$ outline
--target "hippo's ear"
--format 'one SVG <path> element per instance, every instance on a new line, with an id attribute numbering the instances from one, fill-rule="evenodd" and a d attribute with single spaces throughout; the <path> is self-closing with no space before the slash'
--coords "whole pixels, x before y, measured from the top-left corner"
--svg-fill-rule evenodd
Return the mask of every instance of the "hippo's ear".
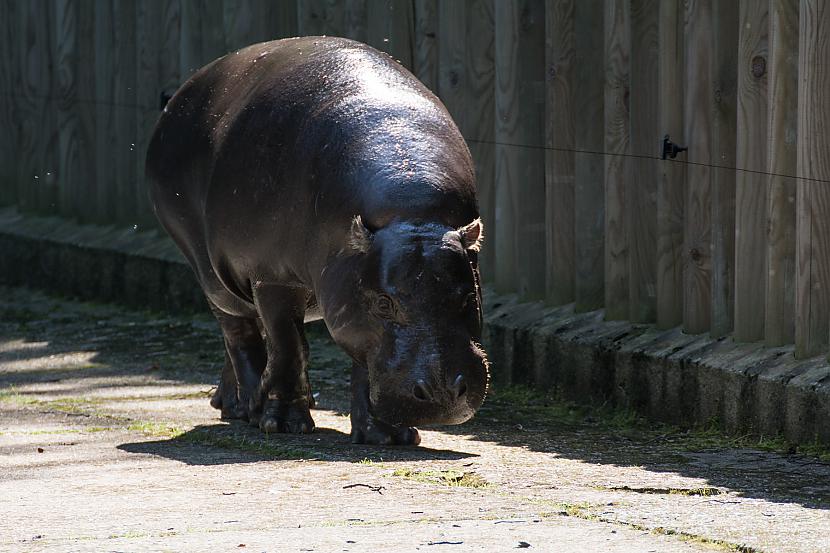
<path id="1" fill-rule="evenodd" d="M 357 214 L 352 221 L 349 237 L 349 246 L 358 253 L 367 253 L 371 247 L 372 239 L 372 232 L 363 224 L 361 216 Z"/>
<path id="2" fill-rule="evenodd" d="M 479 252 L 484 238 L 483 228 L 483 224 L 480 218 L 474 219 L 474 221 L 467 225 L 458 229 L 458 232 L 461 237 L 461 242 L 464 248 L 471 251 Z"/>

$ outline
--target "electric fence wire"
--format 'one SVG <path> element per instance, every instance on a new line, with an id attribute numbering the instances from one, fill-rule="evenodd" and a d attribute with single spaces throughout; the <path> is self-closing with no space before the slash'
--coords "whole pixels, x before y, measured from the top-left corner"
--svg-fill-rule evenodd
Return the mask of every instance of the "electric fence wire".
<path id="1" fill-rule="evenodd" d="M 651 155 L 616 152 L 607 152 L 583 149 L 565 148 L 540 145 L 503 142 L 465 137 L 466 143 L 520 148 L 567 153 L 620 157 L 681 164 L 685 165 L 740 172 L 764 176 L 784 178 L 809 182 L 830 184 L 830 180 L 771 172 L 733 166 L 712 164 L 687 160 L 676 159 L 664 159 L 658 155 Z M 0 93 L 0 97 L 9 97 L 21 99 L 27 99 L 60 101 L 62 105 L 70 105 L 76 103 L 99 105 L 129 109 L 138 109 L 150 111 L 158 111 L 158 105 L 152 105 L 85 98 L 68 98 L 51 95 L 30 94 Z"/>

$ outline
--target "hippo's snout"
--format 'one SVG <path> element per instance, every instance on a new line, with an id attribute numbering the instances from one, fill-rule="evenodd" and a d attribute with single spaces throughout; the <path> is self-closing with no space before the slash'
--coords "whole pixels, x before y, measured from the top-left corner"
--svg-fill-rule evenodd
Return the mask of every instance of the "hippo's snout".
<path id="1" fill-rule="evenodd" d="M 486 390 L 486 367 L 479 370 L 462 372 L 450 372 L 451 376 L 444 378 L 409 377 L 393 382 L 393 378 L 379 383 L 371 401 L 373 413 L 384 421 L 395 425 L 418 426 L 437 424 L 460 424 L 470 419 L 483 401 Z"/>

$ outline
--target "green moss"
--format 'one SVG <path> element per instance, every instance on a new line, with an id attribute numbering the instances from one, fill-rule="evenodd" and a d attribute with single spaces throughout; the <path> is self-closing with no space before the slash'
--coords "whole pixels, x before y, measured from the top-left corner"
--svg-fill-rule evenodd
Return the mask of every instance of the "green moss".
<path id="1" fill-rule="evenodd" d="M 427 470 L 423 471 L 407 468 L 400 468 L 392 472 L 391 476 L 396 477 L 400 477 L 419 482 L 443 485 L 453 487 L 484 488 L 492 486 L 484 478 L 473 472 L 465 472 L 453 470 Z"/>

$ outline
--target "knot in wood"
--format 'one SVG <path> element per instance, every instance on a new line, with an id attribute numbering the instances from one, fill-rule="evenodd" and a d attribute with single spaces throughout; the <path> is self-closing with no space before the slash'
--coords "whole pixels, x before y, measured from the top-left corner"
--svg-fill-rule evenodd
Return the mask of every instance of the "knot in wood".
<path id="1" fill-rule="evenodd" d="M 759 78 L 763 76 L 766 72 L 766 60 L 764 57 L 759 55 L 752 58 L 751 65 L 751 70 L 752 74 L 755 78 Z"/>
<path id="2" fill-rule="evenodd" d="M 689 252 L 690 257 L 692 261 L 699 264 L 702 258 L 702 254 L 698 248 L 691 248 Z"/>
<path id="3" fill-rule="evenodd" d="M 459 80 L 459 76 L 457 72 L 453 70 L 451 70 L 448 75 L 450 84 L 452 87 L 456 87 L 458 84 Z"/>

